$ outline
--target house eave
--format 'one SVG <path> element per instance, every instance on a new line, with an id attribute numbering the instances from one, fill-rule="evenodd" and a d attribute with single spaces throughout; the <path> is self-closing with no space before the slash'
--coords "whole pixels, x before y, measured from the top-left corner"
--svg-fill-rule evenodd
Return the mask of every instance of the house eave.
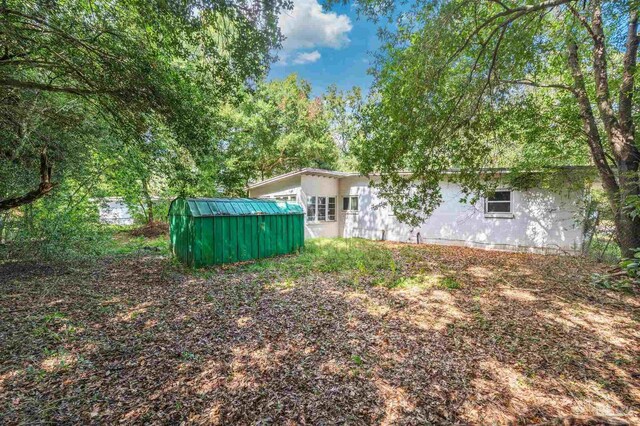
<path id="1" fill-rule="evenodd" d="M 283 174 L 258 182 L 248 185 L 246 189 L 254 189 L 266 185 L 290 178 L 304 175 L 311 176 L 318 176 L 338 179 L 339 178 L 353 176 L 359 176 L 359 174 L 354 172 L 343 172 L 328 170 L 309 168 L 299 170 Z"/>
<path id="2" fill-rule="evenodd" d="M 286 179 L 302 175 L 313 176 L 317 176 L 340 179 L 346 177 L 356 177 L 360 176 L 368 178 L 382 175 L 379 173 L 372 173 L 368 175 L 364 175 L 354 172 L 343 172 L 328 170 L 309 168 L 299 170 L 279 175 L 262 181 L 247 185 L 247 190 L 258 188 L 270 184 Z M 553 170 L 564 170 L 568 171 L 581 170 L 593 170 L 594 166 L 559 166 L 547 169 L 543 169 L 530 171 L 532 173 L 544 173 Z M 510 173 L 514 169 L 506 168 L 484 168 L 480 170 L 480 174 L 485 175 L 502 175 Z M 454 175 L 459 173 L 463 170 L 456 168 L 452 168 L 443 172 L 444 175 Z M 402 171 L 398 173 L 403 176 L 411 176 L 411 172 Z"/>

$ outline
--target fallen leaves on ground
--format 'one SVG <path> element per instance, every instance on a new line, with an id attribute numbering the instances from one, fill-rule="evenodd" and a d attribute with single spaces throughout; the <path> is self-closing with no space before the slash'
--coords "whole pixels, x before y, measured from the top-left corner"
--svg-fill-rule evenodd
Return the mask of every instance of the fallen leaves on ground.
<path id="1" fill-rule="evenodd" d="M 401 276 L 397 286 L 367 285 L 365 279 L 353 286 L 339 279 L 339 272 L 313 272 L 292 278 L 282 269 L 259 270 L 241 267 L 228 267 L 195 273 L 181 270 L 161 256 L 135 256 L 106 260 L 87 266 L 26 268 L 15 264 L 0 266 L 0 423 L 84 423 L 315 424 L 526 424 L 596 416 L 633 423 L 639 421 L 640 394 L 638 361 L 640 297 L 599 289 L 589 283 L 590 274 L 607 268 L 579 258 L 493 252 L 462 248 L 379 243 L 391 250 Z M 361 273 L 375 279 L 376 270 Z"/>
<path id="2" fill-rule="evenodd" d="M 129 233 L 132 236 L 138 237 L 142 236 L 148 238 L 155 238 L 169 234 L 169 227 L 168 223 L 161 221 L 153 221 L 140 227 L 131 230 Z"/>

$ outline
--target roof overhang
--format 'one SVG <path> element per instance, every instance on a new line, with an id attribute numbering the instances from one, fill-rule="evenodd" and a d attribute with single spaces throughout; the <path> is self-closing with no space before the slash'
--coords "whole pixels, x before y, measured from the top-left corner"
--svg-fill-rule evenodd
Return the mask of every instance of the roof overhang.
<path id="1" fill-rule="evenodd" d="M 359 176 L 359 173 L 349 172 L 343 172 L 311 168 L 306 168 L 300 170 L 280 175 L 258 182 L 248 185 L 246 189 L 254 189 L 266 185 L 290 178 L 304 175 L 311 176 L 317 176 L 331 178 L 339 178 L 351 176 Z"/>
<path id="2" fill-rule="evenodd" d="M 290 178 L 304 175 L 313 176 L 318 176 L 338 179 L 346 177 L 355 177 L 360 176 L 370 178 L 381 175 L 378 173 L 373 173 L 367 176 L 354 172 L 344 172 L 327 170 L 310 168 L 306 168 L 300 170 L 276 176 L 272 178 L 268 179 L 248 185 L 246 189 L 253 189 Z M 594 170 L 594 166 L 560 166 L 530 171 L 530 173 L 547 173 L 551 171 L 565 171 Z M 484 168 L 480 170 L 480 175 L 504 175 L 514 171 L 509 168 Z M 462 169 L 452 168 L 443 172 L 444 175 L 454 175 L 460 173 Z M 398 172 L 403 177 L 411 176 L 412 173 L 404 171 Z"/>

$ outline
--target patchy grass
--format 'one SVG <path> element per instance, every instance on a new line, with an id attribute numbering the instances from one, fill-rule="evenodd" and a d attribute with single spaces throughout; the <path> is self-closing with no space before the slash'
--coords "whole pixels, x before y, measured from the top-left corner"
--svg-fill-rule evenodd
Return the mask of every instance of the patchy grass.
<path id="1" fill-rule="evenodd" d="M 128 227 L 127 229 L 115 229 L 110 243 L 105 246 L 105 255 L 118 256 L 145 253 L 153 253 L 168 256 L 170 252 L 168 235 L 162 235 L 149 238 L 142 236 L 137 236 L 131 235 L 131 231 Z"/>
<path id="2" fill-rule="evenodd" d="M 625 292 L 592 284 L 592 274 L 602 274 L 606 267 L 579 258 L 502 253 L 452 247 L 406 245 L 355 240 L 313 240 L 302 254 L 193 272 L 175 265 L 166 255 L 166 241 L 118 237 L 110 256 L 89 266 L 0 264 L 0 424 L 62 423 L 359 424 L 525 424 L 598 416 L 637 424 L 640 405 L 639 367 L 640 299 L 633 288 Z"/>
<path id="3" fill-rule="evenodd" d="M 348 280 L 358 274 L 365 276 L 380 273 L 394 272 L 395 264 L 392 250 L 385 246 L 374 244 L 370 241 L 358 239 L 330 239 L 323 238 L 307 241 L 305 248 L 301 254 L 274 259 L 266 259 L 238 266 L 241 271 L 252 272 L 275 272 L 292 277 L 299 277 L 315 273 L 323 273 L 339 275 Z"/>

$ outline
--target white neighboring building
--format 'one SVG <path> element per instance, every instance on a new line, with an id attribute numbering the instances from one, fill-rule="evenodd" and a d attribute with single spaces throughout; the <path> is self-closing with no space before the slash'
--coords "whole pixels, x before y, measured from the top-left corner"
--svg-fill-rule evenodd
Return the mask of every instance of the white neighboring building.
<path id="1" fill-rule="evenodd" d="M 382 202 L 377 189 L 369 186 L 370 179 L 355 173 L 340 172 L 308 168 L 279 176 L 248 186 L 249 196 L 253 198 L 271 198 L 297 202 L 306 207 L 305 238 L 324 237 L 356 237 L 403 242 L 444 244 L 517 251 L 542 252 L 579 252 L 582 246 L 584 231 L 579 216 L 583 191 L 565 189 L 559 192 L 536 189 L 522 191 L 505 188 L 496 191 L 494 195 L 475 204 L 460 203 L 461 191 L 457 183 L 441 182 L 443 202 L 424 223 L 417 227 L 412 227 L 397 220 L 390 207 L 374 207 Z"/>
<path id="2" fill-rule="evenodd" d="M 134 223 L 134 219 L 127 205 L 121 197 L 106 197 L 104 198 L 91 200 L 98 203 L 98 206 L 100 221 L 102 223 L 114 225 L 131 225 Z"/>

